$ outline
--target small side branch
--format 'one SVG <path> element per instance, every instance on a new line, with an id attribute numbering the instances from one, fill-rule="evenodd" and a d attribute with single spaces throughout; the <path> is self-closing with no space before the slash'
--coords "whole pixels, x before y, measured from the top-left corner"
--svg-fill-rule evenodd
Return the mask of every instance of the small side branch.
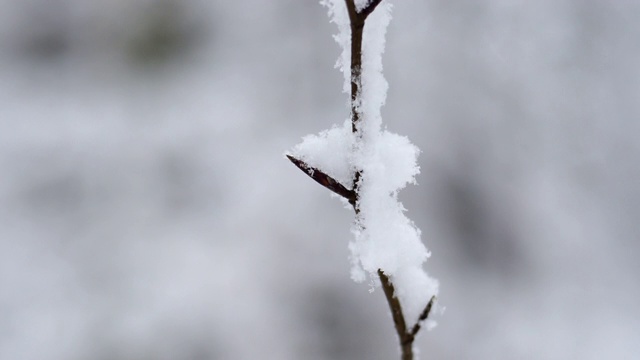
<path id="1" fill-rule="evenodd" d="M 366 17 L 374 11 L 376 7 L 380 4 L 382 0 L 372 0 L 365 8 L 361 10 L 359 14 L 360 14 L 366 18 Z"/>
<path id="2" fill-rule="evenodd" d="M 408 330 L 399 299 L 395 295 L 395 289 L 393 284 L 387 275 L 379 268 L 378 274 L 381 281 L 382 287 L 390 309 L 402 351 L 402 360 L 413 360 L 413 343 L 417 334 L 421 328 L 421 323 L 427 319 L 436 300 L 435 296 L 432 297 L 421 314 L 416 324 L 412 327 L 411 331 Z"/>
<path id="3" fill-rule="evenodd" d="M 383 0 L 371 0 L 366 7 L 358 11 L 353 0 L 346 0 L 347 9 L 351 20 L 358 18 L 363 21 L 369 16 L 382 1 Z"/>
<path id="4" fill-rule="evenodd" d="M 411 335 L 415 337 L 415 336 L 419 331 L 421 328 L 421 323 L 427 319 L 429 315 L 436 300 L 436 296 L 434 294 L 430 300 L 421 314 L 418 320 L 411 330 Z"/>
<path id="5" fill-rule="evenodd" d="M 324 187 L 341 196 L 348 200 L 351 205 L 355 207 L 356 199 L 356 194 L 353 190 L 349 190 L 340 183 L 320 170 L 312 167 L 305 163 L 304 161 L 297 159 L 290 155 L 286 155 L 289 160 L 301 170 L 306 173 L 306 174 Z"/>

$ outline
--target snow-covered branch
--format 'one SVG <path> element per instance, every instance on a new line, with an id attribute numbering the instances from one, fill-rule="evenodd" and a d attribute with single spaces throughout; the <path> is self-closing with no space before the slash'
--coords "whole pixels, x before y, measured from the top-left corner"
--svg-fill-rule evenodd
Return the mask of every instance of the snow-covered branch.
<path id="1" fill-rule="evenodd" d="M 353 265 L 351 277 L 358 282 L 374 277 L 379 279 L 391 310 L 402 351 L 402 360 L 413 359 L 413 343 L 422 323 L 428 320 L 438 292 L 438 282 L 427 275 L 421 267 L 430 254 L 420 239 L 420 230 L 403 214 L 406 210 L 397 198 L 398 191 L 410 183 L 415 183 L 415 176 L 420 172 L 417 163 L 418 149 L 405 137 L 382 129 L 381 108 L 385 103 L 388 84 L 382 74 L 382 54 L 384 50 L 386 29 L 391 17 L 391 6 L 387 0 L 322 0 L 322 4 L 328 7 L 331 19 L 338 27 L 339 33 L 334 37 L 343 49 L 337 65 L 344 74 L 344 91 L 350 94 L 350 118 L 340 127 L 336 126 L 317 135 L 309 135 L 287 155 L 290 161 L 321 185 L 346 199 L 354 207 L 356 218 L 352 231 L 356 237 L 349 245 Z"/>

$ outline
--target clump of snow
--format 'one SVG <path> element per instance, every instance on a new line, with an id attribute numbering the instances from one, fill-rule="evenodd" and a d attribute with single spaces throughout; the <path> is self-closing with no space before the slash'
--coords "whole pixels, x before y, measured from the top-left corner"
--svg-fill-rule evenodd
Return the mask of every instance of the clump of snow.
<path id="1" fill-rule="evenodd" d="M 372 0 L 354 0 L 354 3 L 356 8 L 358 12 L 362 11 Z"/>
<path id="2" fill-rule="evenodd" d="M 328 0 L 321 0 L 320 3 L 328 8 L 328 12 L 331 22 L 337 25 L 339 32 L 333 36 L 334 40 L 340 45 L 342 51 L 334 67 L 341 69 L 344 78 L 343 87 L 343 93 L 350 93 L 350 63 L 351 59 L 350 36 L 350 22 L 348 13 L 344 1 Z"/>
<path id="3" fill-rule="evenodd" d="M 308 165 L 314 168 L 319 169 L 343 185 L 347 188 L 351 188 L 355 174 L 352 158 L 353 156 L 354 136 L 351 130 L 351 124 L 350 120 L 346 120 L 341 128 L 334 125 L 331 129 L 322 131 L 317 135 L 308 135 L 303 138 L 303 141 L 292 149 L 291 155 L 298 159 L 303 161 Z"/>
<path id="4" fill-rule="evenodd" d="M 362 118 L 358 130 L 361 134 L 364 144 L 373 145 L 374 139 L 380 132 L 382 123 L 381 112 L 381 107 L 385 104 L 388 84 L 382 73 L 383 68 L 382 61 L 382 55 L 384 51 L 386 30 L 391 18 L 391 4 L 387 1 L 383 1 L 367 19 L 364 30 L 362 48 L 362 65 L 360 82 L 361 84 L 361 93 L 358 99 L 360 113 Z"/>
<path id="5" fill-rule="evenodd" d="M 378 268 L 391 278 L 409 324 L 416 321 L 429 300 L 438 293 L 438 282 L 427 275 L 422 266 L 430 255 L 420 238 L 420 230 L 405 215 L 405 207 L 398 201 L 397 193 L 409 183 L 415 183 L 415 177 L 419 172 L 417 161 L 419 150 L 407 138 L 382 129 L 381 108 L 385 102 L 388 85 L 382 74 L 382 54 L 384 50 L 386 29 L 391 19 L 391 4 L 384 0 L 367 19 L 363 38 L 361 80 L 361 91 L 356 102 L 360 118 L 356 134 L 352 134 L 350 121 L 346 121 L 342 127 L 334 127 L 317 135 L 309 135 L 292 150 L 292 155 L 329 175 L 350 189 L 356 170 L 362 171 L 358 187 L 358 215 L 352 230 L 355 238 L 349 245 L 353 265 L 351 275 L 354 280 L 360 282 L 368 278 L 377 279 Z M 349 18 L 344 0 L 322 0 L 322 4 L 328 7 L 331 21 L 337 24 L 339 33 L 334 37 L 343 49 L 337 64 L 344 76 L 344 91 L 350 92 L 350 31 Z M 366 0 L 356 0 L 357 9 L 363 8 L 370 2 Z M 435 323 L 429 322 L 429 328 Z"/>

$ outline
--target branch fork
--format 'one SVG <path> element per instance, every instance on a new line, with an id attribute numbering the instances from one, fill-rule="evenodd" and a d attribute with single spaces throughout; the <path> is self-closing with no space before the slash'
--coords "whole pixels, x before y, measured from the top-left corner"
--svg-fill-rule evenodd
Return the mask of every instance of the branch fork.
<path id="1" fill-rule="evenodd" d="M 427 319 L 431 311 L 436 300 L 434 295 L 427 304 L 414 325 L 410 329 L 407 325 L 399 300 L 395 295 L 395 289 L 389 277 L 379 268 L 378 273 L 392 316 L 402 351 L 402 360 L 409 360 L 413 359 L 413 343 L 419 331 L 420 331 L 422 322 Z"/>

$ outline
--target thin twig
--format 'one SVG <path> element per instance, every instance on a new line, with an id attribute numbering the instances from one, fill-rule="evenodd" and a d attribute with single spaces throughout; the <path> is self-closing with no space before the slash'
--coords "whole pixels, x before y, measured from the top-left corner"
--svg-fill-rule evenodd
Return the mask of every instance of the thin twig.
<path id="1" fill-rule="evenodd" d="M 361 13 L 365 18 L 374 11 L 376 7 L 380 4 L 382 0 L 372 0 L 364 9 L 360 11 L 360 15 Z"/>
<path id="2" fill-rule="evenodd" d="M 436 300 L 436 296 L 434 294 L 430 300 L 421 314 L 418 320 L 411 330 L 411 335 L 415 337 L 415 336 L 419 331 L 421 328 L 421 323 L 427 319 L 429 315 Z"/>
<path id="3" fill-rule="evenodd" d="M 297 159 L 290 155 L 285 156 L 295 165 L 318 183 L 326 188 L 348 200 L 350 204 L 355 207 L 356 199 L 356 194 L 353 190 L 349 190 L 340 183 L 322 171 L 312 167 L 305 163 L 304 161 Z"/>

